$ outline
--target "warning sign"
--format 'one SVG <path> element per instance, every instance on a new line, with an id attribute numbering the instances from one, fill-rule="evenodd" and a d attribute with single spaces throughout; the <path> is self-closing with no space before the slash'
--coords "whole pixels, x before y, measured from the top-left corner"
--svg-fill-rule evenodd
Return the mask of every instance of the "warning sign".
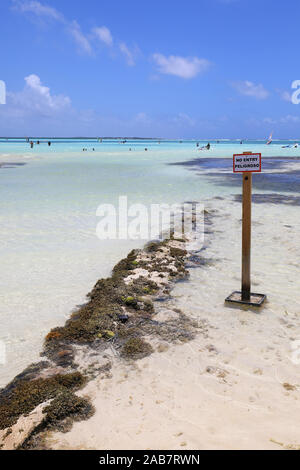
<path id="1" fill-rule="evenodd" d="M 261 154 L 254 154 L 250 153 L 248 154 L 237 154 L 233 156 L 233 172 L 235 173 L 250 172 L 261 172 Z"/>

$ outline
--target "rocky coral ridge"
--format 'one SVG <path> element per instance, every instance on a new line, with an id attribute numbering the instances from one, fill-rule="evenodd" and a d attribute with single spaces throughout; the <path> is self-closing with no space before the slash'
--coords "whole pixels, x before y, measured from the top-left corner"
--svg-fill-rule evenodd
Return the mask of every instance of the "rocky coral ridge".
<path id="1" fill-rule="evenodd" d="M 103 359 L 108 348 L 112 348 L 116 355 L 126 360 L 136 360 L 151 354 L 154 349 L 146 339 L 156 336 L 166 341 L 187 341 L 194 337 L 195 325 L 179 311 L 175 311 L 175 317 L 162 321 L 156 321 L 153 301 L 168 298 L 172 283 L 188 276 L 185 265 L 188 254 L 185 248 L 185 240 L 168 239 L 161 242 L 151 242 L 142 250 L 134 250 L 114 267 L 111 278 L 99 280 L 88 296 L 88 302 L 74 313 L 63 327 L 54 328 L 46 337 L 44 352 L 45 360 L 28 368 L 4 389 L 0 391 L 0 445 L 4 448 L 16 448 L 38 432 L 70 425 L 71 420 L 88 418 L 93 413 L 92 406 L 87 399 L 78 397 L 74 392 L 83 387 L 87 380 L 102 372 L 108 372 L 110 367 L 109 361 Z M 98 362 L 99 367 L 95 366 L 95 357 L 102 359 L 102 363 Z M 25 415 L 31 424 L 27 427 Z M 12 439 L 12 433 L 17 435 L 17 439 Z M 24 433 L 24 427 L 28 429 L 28 434 Z"/>
<path id="2" fill-rule="evenodd" d="M 89 301 L 72 315 L 64 327 L 55 328 L 46 336 L 44 355 L 59 366 L 71 365 L 76 366 L 76 346 L 87 344 L 91 347 L 100 350 L 107 348 L 107 343 L 113 344 L 114 348 L 119 351 L 120 356 L 138 359 L 151 352 L 141 338 L 141 325 L 150 322 L 154 315 L 153 299 L 168 296 L 170 292 L 171 282 L 187 277 L 188 273 L 185 268 L 187 252 L 184 248 L 186 241 L 166 240 L 159 243 L 154 242 L 147 245 L 144 250 L 134 250 L 114 267 L 111 278 L 99 280 L 92 291 L 88 296 Z M 134 351 L 128 346 L 133 344 L 140 347 Z"/>

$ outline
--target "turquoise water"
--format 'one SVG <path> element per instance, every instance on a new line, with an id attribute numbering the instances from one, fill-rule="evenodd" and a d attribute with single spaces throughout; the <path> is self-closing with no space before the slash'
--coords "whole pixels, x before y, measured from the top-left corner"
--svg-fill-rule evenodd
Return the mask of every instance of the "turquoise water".
<path id="1" fill-rule="evenodd" d="M 197 152 L 203 146 L 207 145 L 208 140 L 187 140 L 179 141 L 147 139 L 102 139 L 102 143 L 95 139 L 55 139 L 49 138 L 35 138 L 29 139 L 34 142 L 34 147 L 31 151 L 29 143 L 24 138 L 20 139 L 10 139 L 0 138 L 0 152 L 11 155 L 24 155 L 28 156 L 44 154 L 67 153 L 80 152 L 84 147 L 90 151 L 94 148 L 96 152 L 101 152 L 115 153 L 122 152 L 135 151 L 144 150 L 145 147 L 149 151 L 157 153 L 175 150 L 179 152 Z M 238 153 L 250 150 L 254 152 L 261 152 L 266 156 L 295 156 L 300 155 L 299 148 L 282 148 L 287 146 L 300 145 L 300 140 L 296 141 L 284 140 L 274 140 L 271 145 L 266 145 L 265 141 L 254 140 L 244 141 L 241 146 L 240 140 L 222 140 L 211 140 L 210 143 L 212 147 L 209 152 L 203 151 L 200 152 L 210 155 L 226 157 L 231 157 L 234 153 Z M 36 145 L 37 140 L 40 140 L 40 145 Z M 47 144 L 50 139 L 51 147 Z M 199 148 L 195 147 L 198 142 Z"/>
<path id="2" fill-rule="evenodd" d="M 24 163 L 23 167 L 8 165 L 0 167 L 0 253 L 1 261 L 0 284 L 1 311 L 0 320 L 0 341 L 4 342 L 7 354 L 6 363 L 0 366 L 0 387 L 31 362 L 38 360 L 43 338 L 50 328 L 64 323 L 73 308 L 84 301 L 87 294 L 99 277 L 108 276 L 114 264 L 134 247 L 142 246 L 146 240 L 99 240 L 96 236 L 96 227 L 99 220 L 96 215 L 97 206 L 104 203 L 118 205 L 118 197 L 127 195 L 129 204 L 140 203 L 148 206 L 152 203 L 180 203 L 193 200 L 204 202 L 215 197 L 229 197 L 240 192 L 240 185 L 226 184 L 209 176 L 210 170 L 225 171 L 214 163 L 212 168 L 193 169 L 180 163 L 197 159 L 230 158 L 232 154 L 246 151 L 261 152 L 264 157 L 300 157 L 300 148 L 281 148 L 292 142 L 278 141 L 267 147 L 264 142 L 254 141 L 240 145 L 240 141 L 229 141 L 211 142 L 211 150 L 198 150 L 206 141 L 187 141 L 128 140 L 125 144 L 120 140 L 105 140 L 55 139 L 50 147 L 45 143 L 35 144 L 33 150 L 25 140 L 15 142 L 1 139 L 0 144 L 0 164 Z M 300 165 L 295 158 L 295 166 Z"/>

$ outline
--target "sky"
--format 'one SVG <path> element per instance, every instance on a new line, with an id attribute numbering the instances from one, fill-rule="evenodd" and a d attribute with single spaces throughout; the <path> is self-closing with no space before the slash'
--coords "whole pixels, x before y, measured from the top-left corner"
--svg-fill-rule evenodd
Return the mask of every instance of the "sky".
<path id="1" fill-rule="evenodd" d="M 0 0 L 0 34 L 1 48 L 0 85 L 6 85 L 6 104 L 0 104 L 0 136 L 123 136 L 208 139 L 217 138 L 267 138 L 272 131 L 274 138 L 300 139 L 300 94 L 299 39 L 300 1 L 294 0 L 126 0 Z"/>

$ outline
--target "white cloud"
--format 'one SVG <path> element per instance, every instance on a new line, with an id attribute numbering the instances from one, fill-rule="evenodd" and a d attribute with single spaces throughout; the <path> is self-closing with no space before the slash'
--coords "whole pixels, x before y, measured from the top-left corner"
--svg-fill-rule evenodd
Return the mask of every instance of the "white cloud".
<path id="1" fill-rule="evenodd" d="M 151 129 L 156 126 L 170 126 L 170 128 L 183 130 L 182 129 L 194 128 L 198 122 L 196 120 L 185 113 L 179 113 L 173 116 L 172 115 L 155 117 L 155 119 L 144 112 L 140 112 L 135 116 L 134 121 L 139 125 L 147 127 Z"/>
<path id="2" fill-rule="evenodd" d="M 92 31 L 96 38 L 97 37 L 100 41 L 104 42 L 107 46 L 112 46 L 113 44 L 113 40 L 112 35 L 110 31 L 106 26 L 101 26 L 103 27 L 94 27 Z"/>
<path id="3" fill-rule="evenodd" d="M 264 123 L 272 125 L 287 124 L 295 124 L 300 122 L 300 118 L 299 116 L 291 115 L 287 115 L 280 118 L 276 118 L 276 119 L 268 117 L 263 118 L 262 121 Z M 257 122 L 260 123 L 259 119 Z"/>
<path id="4" fill-rule="evenodd" d="M 232 85 L 238 92 L 242 95 L 253 97 L 257 99 L 263 100 L 267 98 L 269 96 L 269 92 L 266 90 L 262 84 L 256 84 L 250 81 L 245 80 L 247 81 L 241 81 L 233 82 Z"/>
<path id="5" fill-rule="evenodd" d="M 182 78 L 189 79 L 193 78 L 199 74 L 205 73 L 211 64 L 208 60 L 195 57 L 184 57 L 176 56 L 172 55 L 167 57 L 160 53 L 156 53 L 151 56 L 158 67 L 158 71 L 163 74 L 168 74 L 177 76 Z"/>
<path id="6" fill-rule="evenodd" d="M 36 0 L 11 0 L 13 3 L 14 9 L 23 14 L 30 13 L 36 17 L 50 20 L 55 20 L 61 22 L 65 30 L 73 39 L 77 45 L 79 51 L 89 55 L 93 54 L 92 40 L 95 39 L 102 42 L 109 47 L 113 47 L 114 40 L 110 30 L 107 26 L 95 27 L 87 34 L 83 33 L 80 24 L 75 20 L 71 21 L 65 18 L 63 14 L 53 7 L 43 4 Z M 128 65 L 131 66 L 135 66 L 136 58 L 140 52 L 137 46 L 130 49 L 124 41 L 119 44 L 119 49 L 125 58 Z"/>
<path id="7" fill-rule="evenodd" d="M 51 109 L 60 109 L 70 105 L 71 101 L 69 97 L 62 95 L 51 95 L 50 88 L 43 85 L 42 84 L 40 77 L 34 74 L 32 74 L 26 77 L 25 76 L 26 87 L 35 94 L 36 97 L 40 97 L 43 105 L 43 100 Z"/>
<path id="8" fill-rule="evenodd" d="M 88 38 L 83 33 L 80 26 L 76 20 L 72 21 L 71 22 L 64 18 L 64 15 L 54 8 L 47 5 L 43 4 L 38 1 L 34 0 L 12 0 L 15 9 L 21 13 L 30 13 L 34 15 L 39 18 L 49 19 L 57 21 L 63 23 L 63 26 L 66 30 L 72 37 L 79 47 L 79 50 L 90 55 L 92 54 L 92 48 Z"/>
<path id="9" fill-rule="evenodd" d="M 32 74 L 25 78 L 25 87 L 21 92 L 11 93 L 13 92 L 8 93 L 8 111 L 14 110 L 14 107 L 18 109 L 19 114 L 36 113 L 43 115 L 49 115 L 68 108 L 71 106 L 71 102 L 70 98 L 64 95 L 54 95 L 50 93 L 50 88 L 43 85 L 39 76 Z"/>
<path id="10" fill-rule="evenodd" d="M 155 137 L 179 137 L 184 135 L 191 137 L 205 133 L 214 136 L 218 133 L 228 132 L 226 122 L 231 119 L 224 116 L 206 121 L 182 112 L 176 115 L 148 115 L 145 110 L 133 116 L 129 113 L 125 116 L 119 117 L 113 114 L 103 115 L 92 109 L 80 110 L 73 108 L 70 98 L 63 94 L 55 94 L 51 88 L 43 83 L 38 75 L 32 74 L 24 78 L 24 88 L 20 91 L 7 91 L 7 104 L 0 107 L 0 121 L 3 134 L 8 135 L 54 135 L 58 136 L 67 135 L 77 135 L 98 136 L 100 128 L 102 135 L 128 136 L 133 135 Z M 253 137 L 257 136 L 257 129 L 266 136 L 272 129 L 276 130 L 276 135 L 287 132 L 296 134 L 299 128 L 300 116 L 288 114 L 283 116 L 250 119 L 246 121 L 232 122 L 232 133 L 236 132 L 236 126 L 250 125 L 255 131 Z"/>
<path id="11" fill-rule="evenodd" d="M 167 115 L 160 115 L 152 116 L 143 111 L 131 116 L 130 112 L 125 116 L 120 117 L 114 114 L 102 114 L 92 109 L 86 109 L 82 110 L 73 108 L 70 97 L 63 94 L 55 94 L 51 88 L 43 83 L 39 76 L 34 74 L 25 77 L 23 90 L 17 91 L 7 91 L 7 104 L 0 107 L 0 121 L 3 134 L 8 135 L 38 136 L 45 135 L 52 136 L 79 135 L 94 136 L 98 135 L 101 128 L 101 135 L 129 136 L 134 135 L 147 137 L 168 136 L 179 137 L 184 129 L 188 132 L 192 128 L 193 122 L 185 113 L 177 116 Z"/>
<path id="12" fill-rule="evenodd" d="M 267 124 L 274 125 L 278 122 L 272 118 L 267 117 L 263 119 L 263 122 Z"/>
<path id="13" fill-rule="evenodd" d="M 79 50 L 90 55 L 92 54 L 92 48 L 90 43 L 88 39 L 83 33 L 80 26 L 77 22 L 76 20 L 75 20 L 70 23 L 68 30 L 71 35 L 79 47 Z"/>
<path id="14" fill-rule="evenodd" d="M 42 5 L 39 1 L 33 0 L 12 0 L 15 9 L 23 13 L 31 13 L 39 17 L 46 17 L 54 20 L 64 22 L 64 17 L 60 12 L 54 8 L 47 5 Z"/>
<path id="15" fill-rule="evenodd" d="M 278 89 L 276 90 L 279 95 L 283 101 L 289 102 L 292 103 L 292 93 L 288 92 L 289 91 L 279 90 Z"/>
<path id="16" fill-rule="evenodd" d="M 179 113 L 178 115 L 173 118 L 173 122 L 179 125 L 186 126 L 194 127 L 196 123 L 195 119 L 191 118 L 188 114 L 184 113 Z"/>
<path id="17" fill-rule="evenodd" d="M 79 51 L 89 55 L 93 54 L 92 40 L 95 39 L 102 42 L 109 47 L 113 47 L 114 40 L 110 30 L 107 26 L 93 27 L 89 34 L 83 33 L 80 24 L 75 20 L 71 21 L 65 18 L 63 14 L 53 7 L 42 3 L 36 0 L 11 0 L 13 4 L 14 9 L 23 14 L 30 13 L 40 19 L 42 18 L 50 20 L 55 20 L 62 23 L 65 30 L 73 39 L 77 45 Z M 130 49 L 124 41 L 119 44 L 119 49 L 125 58 L 128 65 L 131 66 L 135 66 L 136 58 L 140 52 L 137 46 Z"/>
<path id="18" fill-rule="evenodd" d="M 135 117 L 135 121 L 138 123 L 148 125 L 152 124 L 152 119 L 144 112 L 139 112 Z"/>
<path id="19" fill-rule="evenodd" d="M 300 118 L 297 116 L 292 115 L 288 115 L 286 116 L 282 118 L 281 118 L 280 122 L 285 124 L 292 123 L 296 123 L 300 122 Z"/>
<path id="20" fill-rule="evenodd" d="M 126 61 L 129 66 L 134 66 L 136 57 L 139 52 L 138 48 L 135 45 L 135 48 L 131 50 L 129 48 L 126 44 L 127 43 L 123 42 L 119 44 L 119 48 L 122 53 L 125 57 Z"/>

